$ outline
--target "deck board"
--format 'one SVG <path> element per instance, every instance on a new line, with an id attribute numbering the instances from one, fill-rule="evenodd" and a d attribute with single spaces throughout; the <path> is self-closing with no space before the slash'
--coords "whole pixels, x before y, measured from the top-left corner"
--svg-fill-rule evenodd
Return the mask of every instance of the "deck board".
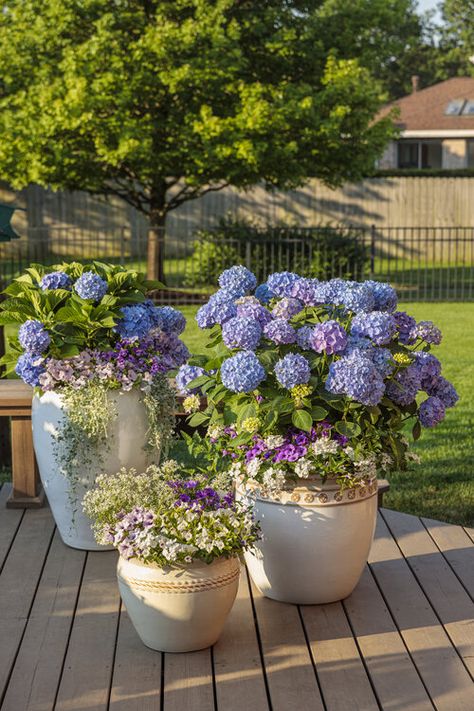
<path id="1" fill-rule="evenodd" d="M 115 573 L 115 552 L 86 553 L 66 548 L 60 539 L 48 509 L 24 511 L 5 509 L 8 487 L 0 489 L 0 711 L 254 711 L 292 711 L 299 708 L 314 711 L 377 711 L 463 711 L 474 707 L 474 686 L 467 670 L 472 667 L 474 605 L 472 601 L 474 543 L 465 529 L 383 509 L 369 562 L 354 593 L 342 603 L 318 606 L 293 606 L 266 599 L 250 584 L 243 568 L 237 599 L 218 644 L 212 649 L 189 654 L 161 654 L 143 647 L 119 599 Z"/>

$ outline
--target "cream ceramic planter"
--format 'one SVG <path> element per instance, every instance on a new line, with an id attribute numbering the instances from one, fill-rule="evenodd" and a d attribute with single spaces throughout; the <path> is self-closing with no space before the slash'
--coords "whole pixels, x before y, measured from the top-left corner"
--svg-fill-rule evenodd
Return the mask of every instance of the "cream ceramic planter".
<path id="1" fill-rule="evenodd" d="M 55 435 L 67 415 L 62 396 L 56 392 L 47 392 L 42 395 L 34 394 L 32 406 L 32 422 L 34 447 L 42 484 L 48 499 L 54 518 L 62 539 L 68 546 L 85 550 L 103 550 L 109 548 L 97 544 L 93 535 L 90 519 L 82 511 L 82 500 L 85 493 L 93 484 L 98 473 L 116 473 L 123 467 L 134 467 L 139 471 L 144 469 L 149 463 L 149 457 L 144 448 L 147 440 L 148 422 L 146 412 L 138 391 L 123 392 L 110 390 L 109 397 L 115 408 L 117 416 L 110 421 L 108 442 L 106 447 L 89 463 L 84 463 L 81 480 L 72 491 L 70 482 L 62 473 L 55 456 Z"/>
<path id="2" fill-rule="evenodd" d="M 357 584 L 367 560 L 375 528 L 377 509 L 377 481 L 373 481 L 367 486 L 340 492 L 334 481 L 323 484 L 319 478 L 313 477 L 309 479 L 299 479 L 295 487 L 283 492 L 278 499 L 252 497 L 256 519 L 260 521 L 263 537 L 255 546 L 252 552 L 245 552 L 245 560 L 252 578 L 258 589 L 267 597 L 284 602 L 300 604 L 323 604 L 340 600 L 350 595 Z M 241 498 L 246 498 L 240 489 L 237 494 Z"/>
<path id="3" fill-rule="evenodd" d="M 178 565 L 166 568 L 138 563 L 137 559 L 125 560 L 120 556 L 117 571 L 118 583 L 123 602 L 141 640 L 147 647 L 164 652 L 189 652 L 212 646 L 220 635 L 237 594 L 240 572 L 240 562 L 238 558 L 220 558 L 209 564 L 197 561 L 187 565 Z"/>

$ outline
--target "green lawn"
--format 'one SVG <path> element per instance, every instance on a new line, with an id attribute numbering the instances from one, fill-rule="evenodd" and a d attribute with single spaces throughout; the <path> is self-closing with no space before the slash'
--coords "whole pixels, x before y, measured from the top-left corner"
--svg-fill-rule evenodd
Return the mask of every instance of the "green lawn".
<path id="1" fill-rule="evenodd" d="M 474 303 L 411 303 L 401 306 L 418 319 L 433 320 L 443 331 L 443 342 L 435 351 L 442 362 L 444 375 L 455 384 L 461 398 L 455 408 L 449 410 L 445 421 L 434 430 L 424 430 L 422 438 L 412 447 L 422 458 L 421 465 L 413 465 L 410 471 L 390 474 L 391 491 L 384 498 L 385 506 L 406 512 L 469 526 L 474 525 L 474 406 Z M 192 352 L 202 352 L 206 334 L 198 329 L 194 319 L 197 307 L 182 307 L 189 322 L 183 337 Z"/>

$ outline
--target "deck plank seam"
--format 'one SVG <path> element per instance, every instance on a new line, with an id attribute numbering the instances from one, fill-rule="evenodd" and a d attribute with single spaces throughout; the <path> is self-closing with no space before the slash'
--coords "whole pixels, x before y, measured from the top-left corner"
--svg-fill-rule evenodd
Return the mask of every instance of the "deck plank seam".
<path id="1" fill-rule="evenodd" d="M 121 598 L 119 598 L 118 612 L 117 617 L 117 622 L 115 634 L 114 647 L 110 671 L 110 676 L 107 697 L 106 703 L 106 707 L 107 711 L 109 711 L 111 698 L 114 675 L 115 666 L 117 651 L 120 623 L 122 612 L 122 606 Z"/>
<path id="2" fill-rule="evenodd" d="M 466 586 L 463 581 L 459 576 L 442 549 L 439 546 L 436 541 L 430 533 L 429 529 L 425 525 L 423 520 L 420 516 L 420 520 L 426 531 L 449 567 L 473 603 L 474 601 L 474 597 Z"/>
<path id="3" fill-rule="evenodd" d="M 473 535 L 467 527 L 463 527 L 463 529 L 464 531 L 473 542 L 474 544 L 474 537 Z"/>
<path id="4" fill-rule="evenodd" d="M 360 647 L 358 638 L 356 634 L 349 615 L 347 610 L 345 604 L 344 600 L 342 600 L 341 605 L 347 620 L 355 644 L 362 664 L 363 666 L 375 699 L 380 711 L 384 711 L 382 704 L 380 699 L 374 682 L 372 679 L 367 663 Z"/>
<path id="5" fill-rule="evenodd" d="M 32 610 L 48 558 L 52 544 L 56 529 L 54 525 L 50 538 L 41 566 L 28 609 L 23 627 L 16 651 L 11 664 L 4 688 L 0 696 L 0 709 L 2 708 L 19 654 L 29 623 Z M 24 514 L 21 519 L 23 521 L 25 517 Z"/>
<path id="6" fill-rule="evenodd" d="M 24 518 L 26 510 L 23 510 L 16 527 L 11 541 L 9 545 L 5 554 L 3 562 L 0 563 L 0 576 L 2 572 L 7 561 L 8 557 L 17 535 Z M 4 485 L 3 483 L 0 487 L 0 493 Z"/>
<path id="7" fill-rule="evenodd" d="M 73 611 L 66 643 L 65 647 L 60 671 L 58 676 L 56 689 L 52 709 L 51 711 L 55 711 L 57 703 L 65 666 L 67 655 L 68 652 L 78 605 L 88 558 L 88 552 L 86 551 L 84 558 L 83 565 L 77 589 Z"/>
<path id="8" fill-rule="evenodd" d="M 256 611 L 255 602 L 253 597 L 249 574 L 247 569 L 245 566 L 244 572 L 249 591 L 249 597 L 250 599 L 252 612 L 260 658 L 264 683 L 267 699 L 269 711 L 273 711 L 273 707 L 272 703 L 270 690 L 265 663 L 265 659 L 262 640 Z"/>
<path id="9" fill-rule="evenodd" d="M 218 711 L 217 698 L 217 690 L 215 670 L 214 651 L 214 646 L 212 646 L 210 650 L 210 657 L 211 667 L 212 679 L 213 701 L 214 711 Z"/>
<path id="10" fill-rule="evenodd" d="M 404 555 L 396 537 L 389 525 L 382 512 L 380 512 L 384 522 L 388 529 L 398 549 L 422 593 L 447 637 L 453 649 L 456 653 L 472 681 L 474 678 L 464 659 L 437 611 L 422 583 L 419 579 L 408 558 Z"/>
<path id="11" fill-rule="evenodd" d="M 325 711 L 328 711 L 327 703 L 324 695 L 316 664 L 307 632 L 304 621 L 300 605 L 297 605 L 298 614 L 299 618 L 302 628 L 309 655 L 313 669 L 316 681 L 319 691 L 323 707 Z"/>
<path id="12" fill-rule="evenodd" d="M 436 709 L 433 699 L 424 680 L 421 672 L 407 644 L 404 636 L 397 623 L 397 622 L 382 588 L 370 564 L 367 565 L 371 576 L 382 598 L 388 613 L 398 633 L 404 648 L 417 674 L 430 702 L 432 705 L 433 709 Z"/>
<path id="13" fill-rule="evenodd" d="M 160 711 L 164 711 L 164 701 L 165 703 L 164 695 L 165 673 L 165 654 L 161 652 L 161 657 L 160 680 Z"/>

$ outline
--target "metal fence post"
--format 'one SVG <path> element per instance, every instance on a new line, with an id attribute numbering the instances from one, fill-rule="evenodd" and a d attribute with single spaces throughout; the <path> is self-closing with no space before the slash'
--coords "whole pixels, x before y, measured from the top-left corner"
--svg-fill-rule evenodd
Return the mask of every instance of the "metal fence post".
<path id="1" fill-rule="evenodd" d="M 372 280 L 374 278 L 375 266 L 375 259 L 376 237 L 376 225 L 372 223 L 370 233 L 371 236 L 370 241 L 370 275 Z"/>

